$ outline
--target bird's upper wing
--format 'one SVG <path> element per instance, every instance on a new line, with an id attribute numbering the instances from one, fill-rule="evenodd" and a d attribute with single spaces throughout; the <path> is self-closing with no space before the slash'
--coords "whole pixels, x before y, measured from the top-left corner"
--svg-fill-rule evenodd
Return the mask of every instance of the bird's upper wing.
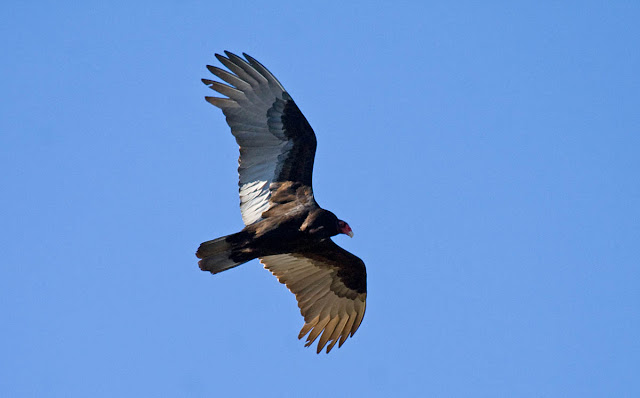
<path id="1" fill-rule="evenodd" d="M 362 260 L 338 246 L 329 239 L 299 252 L 261 257 L 260 262 L 295 294 L 301 313 L 306 321 L 299 335 L 299 339 L 309 333 L 306 346 L 310 345 L 321 335 L 317 350 L 318 354 L 328 342 L 327 354 L 338 341 L 340 347 L 348 337 L 356 332 L 364 316 L 366 304 L 366 269 Z"/>
<path id="2" fill-rule="evenodd" d="M 310 125 L 295 103 L 277 79 L 261 63 L 244 53 L 245 60 L 234 54 L 225 51 L 226 57 L 216 54 L 217 59 L 233 73 L 213 66 L 207 66 L 208 70 L 229 85 L 206 79 L 202 79 L 205 84 L 227 98 L 206 97 L 207 102 L 221 108 L 240 148 L 239 167 L 239 188 L 241 212 L 245 225 L 249 225 L 261 219 L 262 213 L 270 208 L 271 183 L 291 181 L 300 183 L 312 188 L 312 174 L 316 145 L 315 135 Z"/>

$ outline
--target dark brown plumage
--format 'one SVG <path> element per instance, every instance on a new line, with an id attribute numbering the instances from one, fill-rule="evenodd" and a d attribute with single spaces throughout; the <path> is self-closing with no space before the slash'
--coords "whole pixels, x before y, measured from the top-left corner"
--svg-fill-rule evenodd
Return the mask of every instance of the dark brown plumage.
<path id="1" fill-rule="evenodd" d="M 295 294 L 305 322 L 298 338 L 308 335 L 306 347 L 310 345 L 319 337 L 318 353 L 327 345 L 328 353 L 337 342 L 340 347 L 349 336 L 353 336 L 364 316 L 366 304 L 366 269 L 362 260 L 338 246 L 329 238 L 341 233 L 354 236 L 349 225 L 318 205 L 314 198 L 312 187 L 312 175 L 316 144 L 316 137 L 310 125 L 293 100 L 274 76 L 256 60 L 246 54 L 244 59 L 225 51 L 226 57 L 216 54 L 216 58 L 231 72 L 212 66 L 207 66 L 208 70 L 229 85 L 206 79 L 202 82 L 227 98 L 206 97 L 207 101 L 221 109 L 240 148 L 239 169 L 239 186 L 241 213 L 246 227 L 237 233 L 202 243 L 196 253 L 201 269 L 216 274 L 256 258 Z"/>

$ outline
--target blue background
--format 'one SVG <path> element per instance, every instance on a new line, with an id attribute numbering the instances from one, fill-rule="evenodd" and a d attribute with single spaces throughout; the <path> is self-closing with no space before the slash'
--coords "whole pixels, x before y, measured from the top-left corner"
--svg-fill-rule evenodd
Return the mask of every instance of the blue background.
<path id="1" fill-rule="evenodd" d="M 15 2 L 2 5 L 0 83 L 3 100 L 0 109 L 0 246 L 2 270 L 0 281 L 0 395 L 6 397 L 279 396 L 582 397 L 640 397 L 640 180 L 640 3 L 634 1 L 568 2 L 168 2 Z M 292 294 L 255 261 L 216 277 L 199 271 L 194 253 L 199 243 L 241 229 L 237 192 L 237 147 L 220 111 L 205 102 L 205 64 L 218 64 L 212 54 L 226 50 L 254 55 L 280 79 L 308 118 L 319 140 L 313 186 L 319 203 L 350 223 L 356 238 L 337 237 L 335 241 L 367 262 L 369 291 L 367 313 L 357 334 L 327 356 L 306 348 L 295 338 L 303 322 Z"/>

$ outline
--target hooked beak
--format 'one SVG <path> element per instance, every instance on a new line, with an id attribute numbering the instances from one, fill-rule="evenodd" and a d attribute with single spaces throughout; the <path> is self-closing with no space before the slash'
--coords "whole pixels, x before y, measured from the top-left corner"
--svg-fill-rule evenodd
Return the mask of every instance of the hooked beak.
<path id="1" fill-rule="evenodd" d="M 352 238 L 354 235 L 353 231 L 347 223 L 341 220 L 339 220 L 339 232 L 343 234 L 345 234 Z"/>

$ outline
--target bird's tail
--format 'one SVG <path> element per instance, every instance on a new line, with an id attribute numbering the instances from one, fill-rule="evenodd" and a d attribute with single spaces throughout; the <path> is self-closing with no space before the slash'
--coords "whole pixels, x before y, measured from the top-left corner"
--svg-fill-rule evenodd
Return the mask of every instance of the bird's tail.
<path id="1" fill-rule="evenodd" d="M 204 242 L 200 245 L 195 255 L 201 259 L 198 263 L 201 270 L 210 272 L 214 274 L 224 271 L 242 264 L 253 258 L 237 254 L 237 244 L 233 244 L 238 240 L 234 239 L 238 233 Z"/>

